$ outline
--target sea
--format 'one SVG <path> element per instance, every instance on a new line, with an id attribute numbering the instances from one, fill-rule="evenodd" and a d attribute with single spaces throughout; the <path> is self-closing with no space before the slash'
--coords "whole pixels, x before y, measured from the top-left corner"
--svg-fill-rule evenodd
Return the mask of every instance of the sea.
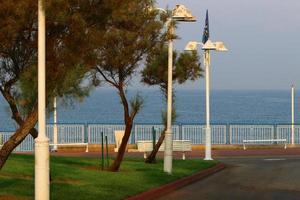
<path id="1" fill-rule="evenodd" d="M 287 124 L 291 123 L 291 92 L 288 90 L 211 90 L 211 124 Z M 123 111 L 118 94 L 114 89 L 101 88 L 91 92 L 90 95 L 80 102 L 75 100 L 70 104 L 58 99 L 57 113 L 58 123 L 82 123 L 87 124 L 91 123 L 106 124 L 112 123 L 123 124 Z M 205 91 L 193 89 L 179 89 L 175 91 L 175 107 L 178 119 L 173 123 L 188 124 L 201 124 L 205 123 Z M 138 94 L 143 97 L 144 101 L 142 108 L 135 118 L 135 123 L 146 124 L 161 124 L 162 110 L 166 110 L 166 104 L 162 95 L 159 89 L 142 89 L 130 90 L 126 91 L 129 99 Z M 0 97 L 0 131 L 8 131 L 15 130 L 17 126 L 11 118 L 11 114 L 8 105 L 2 97 Z M 295 122 L 299 124 L 300 104 L 300 95 L 297 95 L 298 91 L 295 91 Z M 47 123 L 53 123 L 53 113 L 47 113 Z"/>

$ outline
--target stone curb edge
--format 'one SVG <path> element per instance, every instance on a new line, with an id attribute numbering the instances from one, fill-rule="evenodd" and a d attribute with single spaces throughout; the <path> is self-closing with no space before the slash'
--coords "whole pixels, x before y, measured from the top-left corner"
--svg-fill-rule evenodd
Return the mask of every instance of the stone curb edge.
<path id="1" fill-rule="evenodd" d="M 195 182 L 200 180 L 206 177 L 222 170 L 226 167 L 224 163 L 220 163 L 215 166 L 201 171 L 192 175 L 175 181 L 161 186 L 157 188 L 151 189 L 147 191 L 128 198 L 125 200 L 152 200 L 156 198 L 160 197 L 168 193 Z"/>

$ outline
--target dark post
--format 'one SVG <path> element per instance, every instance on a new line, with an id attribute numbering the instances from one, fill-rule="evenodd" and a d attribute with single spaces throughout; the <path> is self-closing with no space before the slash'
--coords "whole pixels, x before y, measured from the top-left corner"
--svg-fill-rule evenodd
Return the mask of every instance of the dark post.
<path id="1" fill-rule="evenodd" d="M 101 164 L 101 168 L 103 171 L 104 167 L 104 140 L 103 142 L 104 138 L 104 135 L 102 130 L 101 135 L 101 150 L 102 148 L 101 155 L 101 162 L 102 160 Z"/>
<path id="2" fill-rule="evenodd" d="M 155 148 L 156 140 L 156 131 L 153 125 L 152 129 L 152 133 L 153 145 L 153 150 Z"/>
<path id="3" fill-rule="evenodd" d="M 109 163 L 108 150 L 108 140 L 107 136 L 105 136 L 106 150 L 106 155 L 107 165 L 107 169 L 109 167 Z"/>

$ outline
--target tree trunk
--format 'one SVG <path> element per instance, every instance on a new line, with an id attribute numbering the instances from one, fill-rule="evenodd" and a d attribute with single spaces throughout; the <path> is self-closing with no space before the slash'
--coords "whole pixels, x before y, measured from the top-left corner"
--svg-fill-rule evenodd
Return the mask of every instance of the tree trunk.
<path id="1" fill-rule="evenodd" d="M 158 141 L 155 145 L 154 149 L 151 152 L 147 157 L 145 161 L 145 163 L 154 163 L 156 162 L 156 158 L 157 152 L 158 152 L 160 147 L 164 140 L 165 136 L 165 129 L 164 129 L 160 136 Z"/>
<path id="2" fill-rule="evenodd" d="M 10 93 L 11 89 L 11 84 L 8 83 L 5 88 L 4 90 L 0 90 L 3 96 L 9 105 L 10 109 L 12 113 L 12 119 L 16 121 L 20 128 L 24 123 L 24 121 L 21 116 L 16 104 L 16 101 L 12 94 Z M 38 136 L 38 131 L 34 128 L 33 127 L 30 131 L 30 133 L 34 139 L 35 138 Z"/>
<path id="3" fill-rule="evenodd" d="M 1 150 L 0 151 L 0 169 L 2 169 L 2 168 L 6 162 L 6 161 L 11 153 L 26 137 L 29 133 L 31 131 L 32 131 L 36 123 L 38 118 L 38 113 L 37 106 L 36 104 L 33 110 L 28 116 L 25 120 L 24 122 L 17 130 L 9 139 L 7 142 L 5 142 Z"/>
<path id="4" fill-rule="evenodd" d="M 124 111 L 124 112 L 125 132 L 120 146 L 118 150 L 118 152 L 116 158 L 109 168 L 108 170 L 114 172 L 120 171 L 119 170 L 119 169 L 125 153 L 127 144 L 130 136 L 133 124 L 134 114 L 132 117 L 129 113 L 129 107 L 127 99 L 124 91 L 123 84 L 120 84 L 117 88 L 119 92 L 119 96 L 120 96 Z"/>
<path id="5" fill-rule="evenodd" d="M 120 171 L 119 170 L 120 166 L 124 156 L 126 149 L 127 144 L 131 133 L 132 127 L 132 121 L 129 116 L 129 118 L 126 119 L 125 126 L 126 126 L 124 136 L 123 136 L 121 144 L 118 150 L 117 156 L 116 157 L 114 161 L 111 165 L 108 170 L 114 172 Z"/>

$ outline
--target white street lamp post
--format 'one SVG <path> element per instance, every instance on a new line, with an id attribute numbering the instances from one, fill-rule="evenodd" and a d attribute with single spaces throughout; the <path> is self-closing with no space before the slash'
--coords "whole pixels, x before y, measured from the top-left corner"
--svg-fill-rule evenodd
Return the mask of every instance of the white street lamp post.
<path id="1" fill-rule="evenodd" d="M 197 45 L 202 45 L 202 50 L 204 50 L 204 58 L 205 70 L 206 76 L 205 74 L 206 84 L 206 114 L 205 141 L 205 156 L 204 160 L 212 160 L 211 151 L 211 137 L 210 116 L 210 52 L 211 50 L 220 51 L 226 51 L 228 50 L 225 46 L 223 42 L 211 42 L 211 40 L 206 40 L 208 41 L 204 44 L 199 42 L 193 41 L 189 42 L 186 47 L 185 50 L 190 51 L 197 50 Z"/>
<path id="2" fill-rule="evenodd" d="M 54 120 L 53 131 L 53 145 L 54 143 L 53 150 L 56 151 L 57 151 L 58 135 L 57 119 L 57 104 L 56 97 L 54 97 L 54 103 L 53 101 L 54 111 L 53 113 L 54 117 L 53 115 Z"/>
<path id="3" fill-rule="evenodd" d="M 167 98 L 167 126 L 165 134 L 165 140 L 164 161 L 164 172 L 166 172 L 170 174 L 172 173 L 172 158 L 173 148 L 172 127 L 172 84 L 173 80 L 172 76 L 173 70 L 173 43 L 172 39 L 169 39 L 168 46 L 168 77 Z M 184 5 L 176 5 L 172 12 L 172 17 L 166 22 L 168 33 L 171 35 L 175 34 L 174 33 L 174 28 L 172 24 L 173 19 L 175 21 L 192 22 L 196 21 L 195 18 L 190 12 Z M 157 9 L 162 11 L 167 12 L 163 9 L 159 8 Z"/>
<path id="4" fill-rule="evenodd" d="M 206 81 L 206 129 L 205 142 L 206 140 L 205 147 L 205 160 L 212 160 L 211 153 L 211 136 L 210 117 L 210 50 L 204 50 L 205 69 L 205 73 L 206 73 L 205 77 Z"/>
<path id="5" fill-rule="evenodd" d="M 45 12 L 45 0 L 39 0 L 38 3 L 38 132 L 38 136 L 35 140 L 35 200 L 49 200 L 50 195 L 49 182 L 49 140 L 46 135 L 46 121 L 45 112 L 46 108 L 45 104 L 46 100 L 45 96 L 46 92 L 46 35 Z"/>
<path id="6" fill-rule="evenodd" d="M 292 141 L 291 142 L 293 146 L 295 144 L 294 137 L 294 129 L 295 131 L 294 122 L 294 118 L 295 120 L 294 116 L 295 118 L 294 111 L 294 97 L 295 99 L 294 94 L 294 85 L 292 85 L 291 88 L 291 108 L 292 120 L 291 135 L 291 139 Z"/>
<path id="7" fill-rule="evenodd" d="M 172 153 L 173 149 L 172 126 L 172 85 L 173 79 L 172 75 L 173 71 L 173 41 L 170 39 L 168 43 L 168 76 L 167 97 L 167 128 L 165 134 L 165 140 L 164 161 L 164 172 L 171 173 L 172 173 Z M 174 29 L 171 24 L 171 20 L 170 20 L 166 23 L 168 23 L 168 30 L 170 34 L 173 34 L 174 30 Z"/>

